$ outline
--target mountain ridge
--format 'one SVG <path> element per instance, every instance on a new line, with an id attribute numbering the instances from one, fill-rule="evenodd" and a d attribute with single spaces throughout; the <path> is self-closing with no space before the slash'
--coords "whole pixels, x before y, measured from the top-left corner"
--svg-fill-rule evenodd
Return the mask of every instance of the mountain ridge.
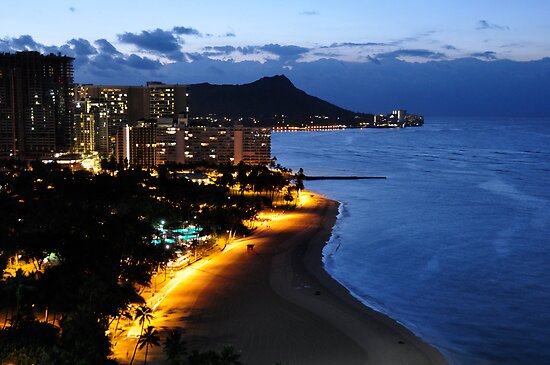
<path id="1" fill-rule="evenodd" d="M 330 103 L 317 97 L 310 95 L 294 86 L 291 80 L 283 74 L 271 76 L 265 76 L 250 83 L 242 84 L 227 84 L 219 85 L 207 83 L 190 84 L 190 102 L 191 118 L 198 118 L 210 116 L 215 116 L 219 118 L 246 119 L 251 119 L 262 125 L 273 125 L 281 123 L 298 124 L 303 123 L 323 125 L 338 123 L 354 123 L 358 117 L 365 117 L 366 114 L 353 112 Z"/>

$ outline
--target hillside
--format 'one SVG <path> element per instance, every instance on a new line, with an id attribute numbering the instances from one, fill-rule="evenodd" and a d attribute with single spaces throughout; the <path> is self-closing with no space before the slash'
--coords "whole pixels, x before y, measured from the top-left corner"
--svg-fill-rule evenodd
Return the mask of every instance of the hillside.
<path id="1" fill-rule="evenodd" d="M 207 83 L 190 85 L 190 103 L 191 117 L 204 117 L 210 115 L 214 115 L 218 117 L 229 117 L 233 119 L 244 118 L 254 118 L 264 125 L 274 125 L 283 121 L 293 124 L 309 123 L 318 124 L 328 124 L 337 122 L 346 123 L 354 123 L 356 116 L 366 116 L 352 112 L 310 95 L 295 87 L 289 79 L 283 75 L 264 77 L 252 83 L 240 85 L 214 85 Z M 326 118 L 314 117 L 321 116 Z"/>

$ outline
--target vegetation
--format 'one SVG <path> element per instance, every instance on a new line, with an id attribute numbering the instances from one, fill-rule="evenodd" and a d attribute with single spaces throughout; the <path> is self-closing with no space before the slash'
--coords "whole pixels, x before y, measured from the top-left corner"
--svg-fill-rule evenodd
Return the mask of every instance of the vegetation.
<path id="1" fill-rule="evenodd" d="M 224 235 L 228 238 L 249 232 L 245 222 L 253 219 L 260 210 L 286 194 L 289 182 L 282 172 L 260 166 L 222 166 L 216 169 L 206 168 L 201 170 L 213 178 L 214 184 L 196 184 L 173 173 L 178 167 L 164 167 L 154 172 L 118 166 L 110 159 L 102 163 L 105 173 L 96 174 L 86 171 L 73 172 L 54 164 L 33 163 L 29 165 L 18 161 L 0 161 L 0 269 L 2 273 L 0 284 L 0 364 L 12 362 L 19 364 L 115 364 L 111 357 L 111 336 L 117 334 L 120 319 L 133 318 L 141 324 L 141 335 L 135 350 L 145 348 L 146 357 L 149 348 L 160 344 L 158 333 L 149 325 L 151 314 L 140 294 L 142 290 L 150 285 L 152 276 L 174 256 L 174 251 L 153 242 L 159 236 L 158 223 L 165 220 L 165 227 L 181 227 L 187 223 L 199 226 L 214 239 Z M 194 352 L 190 354 L 175 349 L 181 338 L 172 333 L 164 342 L 174 363 L 213 364 L 239 364 L 237 355 L 228 348 L 218 354 Z"/>
<path id="2" fill-rule="evenodd" d="M 164 348 L 163 349 L 171 365 L 242 365 L 240 359 L 241 355 L 235 350 L 233 346 L 224 346 L 222 350 L 218 352 L 211 350 L 202 352 L 198 350 L 194 350 L 189 354 L 187 353 L 187 349 L 185 341 L 183 341 L 181 332 L 176 330 L 169 333 L 164 344 Z"/>

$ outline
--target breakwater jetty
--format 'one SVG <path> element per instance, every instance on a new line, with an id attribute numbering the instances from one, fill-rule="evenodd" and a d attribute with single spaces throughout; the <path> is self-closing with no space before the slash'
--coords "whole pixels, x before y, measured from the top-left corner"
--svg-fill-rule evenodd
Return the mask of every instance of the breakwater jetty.
<path id="1" fill-rule="evenodd" d="M 354 180 L 373 179 L 386 179 L 386 177 L 384 176 L 304 176 L 304 180 Z"/>

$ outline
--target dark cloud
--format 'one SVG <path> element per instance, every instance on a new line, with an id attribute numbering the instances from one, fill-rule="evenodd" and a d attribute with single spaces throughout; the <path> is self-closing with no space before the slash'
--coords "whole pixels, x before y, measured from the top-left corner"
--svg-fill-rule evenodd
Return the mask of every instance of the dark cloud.
<path id="1" fill-rule="evenodd" d="M 470 54 L 471 57 L 480 58 L 480 59 L 489 60 L 496 60 L 497 58 L 496 53 L 492 51 L 486 51 L 484 52 L 478 52 Z"/>
<path id="2" fill-rule="evenodd" d="M 444 45 L 443 48 L 447 50 L 458 50 L 455 46 L 451 45 Z"/>
<path id="3" fill-rule="evenodd" d="M 344 42 L 340 43 L 332 43 L 332 44 L 328 46 L 323 46 L 319 48 L 331 48 L 350 47 L 361 47 L 382 46 L 386 46 L 391 45 L 387 43 L 373 42 L 357 43 L 349 42 Z"/>
<path id="4" fill-rule="evenodd" d="M 6 42 L 11 45 L 11 47 L 15 50 L 38 50 L 40 47 L 38 43 L 34 41 L 34 39 L 29 35 L 23 35 L 17 38 L 12 38 Z"/>
<path id="5" fill-rule="evenodd" d="M 99 39 L 94 42 L 95 44 L 98 48 L 100 53 L 106 53 L 104 54 L 114 55 L 121 54 L 112 44 L 105 39 Z"/>
<path id="6" fill-rule="evenodd" d="M 69 41 L 67 43 L 74 55 L 78 57 L 88 57 L 98 53 L 95 47 L 92 46 L 89 41 L 85 39 L 80 38 L 78 39 L 72 39 Z"/>
<path id="7" fill-rule="evenodd" d="M 185 60 L 188 62 L 192 62 L 205 60 L 206 59 L 205 54 L 203 54 L 194 52 L 192 53 L 185 53 Z"/>
<path id="8" fill-rule="evenodd" d="M 137 55 L 133 54 L 128 57 L 126 61 L 128 66 L 135 68 L 141 69 L 152 70 L 160 68 L 162 65 L 159 61 L 153 60 L 149 58 L 145 57 L 141 57 Z"/>
<path id="9" fill-rule="evenodd" d="M 177 27 L 173 27 L 173 33 L 179 35 L 192 35 L 201 36 L 201 33 L 196 29 L 189 27 L 179 26 L 175 26 Z"/>
<path id="10" fill-rule="evenodd" d="M 302 55 L 310 51 L 310 49 L 308 48 L 292 45 L 267 44 L 262 46 L 252 46 L 236 47 L 228 45 L 224 46 L 208 46 L 203 48 L 204 51 L 203 56 L 207 57 L 229 55 L 233 53 L 239 53 L 243 55 L 261 54 L 266 52 L 278 56 L 278 60 L 284 62 L 296 61 Z"/>
<path id="11" fill-rule="evenodd" d="M 319 11 L 315 10 L 310 10 L 308 11 L 304 11 L 300 13 L 300 15 L 311 16 L 315 16 L 320 14 Z"/>
<path id="12" fill-rule="evenodd" d="M 313 52 L 313 55 L 322 57 L 331 58 L 338 57 L 342 55 L 340 53 L 330 52 Z"/>
<path id="13" fill-rule="evenodd" d="M 204 51 L 205 50 L 208 52 L 213 52 L 219 54 L 229 54 L 236 51 L 238 49 L 234 47 L 229 45 L 225 45 L 227 46 L 210 46 L 204 47 Z"/>
<path id="14" fill-rule="evenodd" d="M 259 49 L 273 54 L 279 56 L 279 60 L 284 61 L 294 61 L 304 54 L 310 51 L 310 49 L 304 47 L 293 45 L 268 44 L 263 46 L 259 47 Z"/>
<path id="15" fill-rule="evenodd" d="M 89 68 L 95 70 L 111 70 L 118 71 L 123 69 L 126 62 L 126 60 L 120 55 L 104 53 L 100 53 L 90 60 L 88 64 L 81 68 Z"/>
<path id="16" fill-rule="evenodd" d="M 401 49 L 397 50 L 378 54 L 377 53 L 376 58 L 388 58 L 411 57 L 417 57 L 430 59 L 435 60 L 445 59 L 446 58 L 445 54 L 424 49 Z"/>
<path id="17" fill-rule="evenodd" d="M 510 27 L 506 26 L 499 25 L 491 23 L 486 20 L 479 20 L 476 27 L 476 30 L 489 30 L 487 29 L 494 30 L 510 30 Z"/>
<path id="18" fill-rule="evenodd" d="M 236 37 L 236 34 L 233 32 L 229 32 L 225 33 L 224 37 Z"/>
<path id="19" fill-rule="evenodd" d="M 125 55 L 118 51 L 111 43 L 104 39 L 99 39 L 91 43 L 87 40 L 82 38 L 72 39 L 60 46 L 49 46 L 36 42 L 30 35 L 24 35 L 19 37 L 0 39 L 0 50 L 5 52 L 28 51 L 37 51 L 45 54 L 54 53 L 59 53 L 75 58 L 75 70 L 81 73 L 99 76 L 114 75 L 113 72 L 124 73 L 132 73 L 132 70 L 144 70 L 149 71 L 156 70 L 162 67 L 162 63 L 159 61 L 133 54 Z"/>
<path id="20" fill-rule="evenodd" d="M 236 50 L 244 55 L 248 55 L 255 54 L 259 53 L 260 47 L 252 46 L 246 46 L 242 47 L 237 47 L 237 49 Z"/>
<path id="21" fill-rule="evenodd" d="M 163 56 L 173 60 L 183 60 L 183 55 L 180 43 L 183 40 L 178 40 L 172 31 L 166 31 L 158 28 L 151 31 L 143 31 L 140 33 L 131 33 L 127 32 L 123 34 L 119 34 L 118 38 L 120 42 L 135 45 L 139 50 Z"/>
<path id="22" fill-rule="evenodd" d="M 210 56 L 215 56 L 228 55 L 232 53 L 237 52 L 243 55 L 248 55 L 260 53 L 263 47 L 256 46 L 252 46 L 236 47 L 227 45 L 225 46 L 207 46 L 203 48 L 206 52 L 203 55 Z"/>

